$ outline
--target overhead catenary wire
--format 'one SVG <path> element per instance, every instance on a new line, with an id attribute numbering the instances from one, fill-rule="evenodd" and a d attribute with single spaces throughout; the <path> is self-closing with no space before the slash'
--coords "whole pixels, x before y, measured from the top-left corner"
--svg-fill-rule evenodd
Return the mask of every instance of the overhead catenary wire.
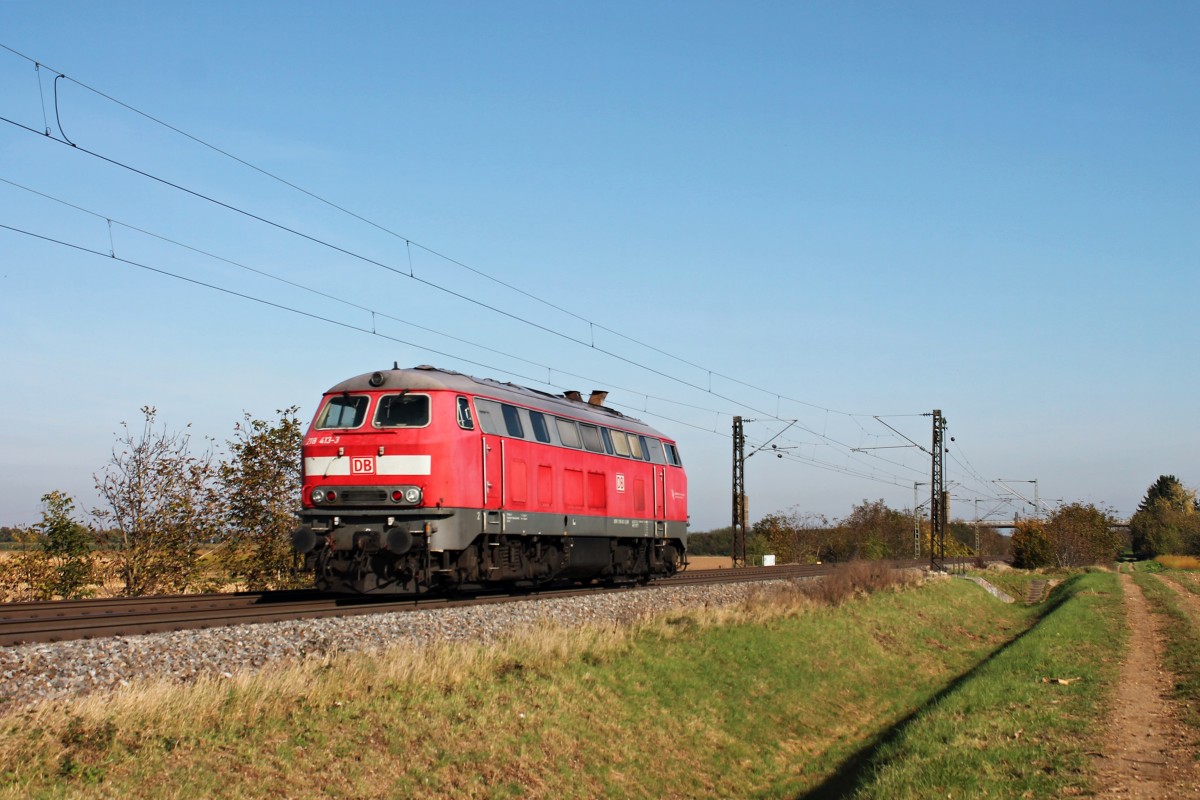
<path id="1" fill-rule="evenodd" d="M 301 237 L 313 243 L 333 249 L 345 255 L 387 270 L 395 274 L 415 280 L 436 290 L 444 292 L 460 300 L 471 303 L 569 341 L 592 349 L 630 365 L 678 383 L 691 389 L 706 393 L 718 399 L 749 409 L 755 413 L 783 421 L 778 407 L 774 413 L 754 407 L 712 389 L 712 376 L 716 376 L 737 385 L 775 397 L 778 404 L 781 399 L 831 414 L 843 415 L 853 420 L 868 435 L 858 418 L 870 416 L 895 431 L 893 427 L 882 422 L 881 416 L 902 416 L 898 415 L 876 415 L 856 414 L 831 408 L 778 393 L 705 367 L 692 361 L 670 353 L 642 340 L 629 336 L 560 306 L 433 249 L 419 243 L 300 186 L 259 167 L 252 163 L 207 142 L 202 139 L 142 111 L 129 104 L 62 73 L 58 73 L 55 82 L 55 110 L 61 139 L 50 135 L 49 126 L 41 136 L 69 146 L 78 151 L 133 172 L 141 176 L 247 217 L 258 222 L 269 225 L 289 234 Z M 408 271 L 362 255 L 351 250 L 285 225 L 273 221 L 263 216 L 225 202 L 99 153 L 79 146 L 68 139 L 62 127 L 58 109 L 57 81 L 61 79 L 69 81 L 151 121 L 237 162 L 335 209 L 404 241 L 408 255 Z M 510 313 L 501 308 L 448 288 L 429 280 L 416 277 L 412 265 L 411 250 L 413 246 L 474 273 L 589 325 L 589 335 L 587 339 L 575 337 Z M 705 371 L 708 376 L 708 386 L 684 379 L 642 363 L 606 348 L 597 346 L 594 332 L 597 328 L 629 342 L 658 353 L 690 367 Z M 800 423 L 799 428 L 839 448 L 846 450 L 849 458 L 853 458 L 854 448 L 847 443 Z M 399 322 L 493 352 L 499 352 L 482 345 L 462 339 L 384 314 L 384 315 Z M 547 369 L 549 379 L 554 372 L 571 377 L 582 377 L 569 372 L 533 362 L 506 352 L 505 356 L 527 364 Z M 654 399 L 673 403 L 685 407 L 703 410 L 720 415 L 730 412 L 712 410 L 674 400 L 670 398 L 654 397 Z M 871 454 L 867 454 L 868 458 L 908 470 L 913 470 L 910 466 Z M 380 312 L 325 294 L 328 298 L 337 302 L 344 302 L 370 313 L 373 319 Z M 214 286 L 213 288 L 280 308 L 280 305 Z M 0 117 L 1 120 L 33 133 L 40 133 L 28 126 L 6 117 Z M 38 62 L 1 43 L 2 48 L 34 63 L 36 68 L 41 68 Z M 421 345 L 415 345 L 393 337 L 385 337 L 450 357 L 459 358 Z M 331 320 L 326 320 L 363 332 L 374 333 L 374 326 L 369 330 Z M 641 394 L 649 399 L 654 396 L 639 391 L 624 389 L 634 394 Z M 541 378 L 517 375 L 523 379 L 541 382 Z M 461 358 L 466 363 L 487 366 L 471 359 Z M 157 235 L 129 226 L 133 229 L 151 236 Z M 323 319 L 319 316 L 296 311 L 316 319 Z M 268 276 L 275 280 L 288 281 L 277 276 Z M 311 290 L 298 284 L 291 284 L 307 291 Z M 108 255 L 115 256 L 115 245 Z M 39 95 L 43 94 L 39 76 Z M 200 285 L 209 285 L 199 281 L 191 281 Z M 547 380 L 545 385 L 555 385 Z M 110 228 L 114 221 L 108 220 Z M 234 262 L 225 259 L 229 264 Z"/>
<path id="2" fill-rule="evenodd" d="M 413 239 L 295 183 L 159 118 L 63 72 L 56 70 L 59 78 L 67 80 L 153 123 L 161 126 L 193 142 L 378 230 L 405 242 L 407 248 L 415 247 L 541 304 L 587 324 L 591 333 L 598 329 L 688 366 L 708 373 L 711 393 L 711 377 L 714 375 L 737 385 L 803 406 L 849 417 L 874 416 L 843 411 L 779 393 L 704 366 L 645 341 L 628 335 L 573 311 Z M 653 369 L 605 349 L 595 347 L 594 332 L 590 342 L 560 334 L 574 342 L 599 350 L 605 354 L 703 391 L 703 387 Z M 32 57 L 0 42 L 0 47 L 31 63 L 38 64 Z M 342 252 L 404 275 L 404 272 L 347 251 Z M 413 277 L 410 256 L 408 277 Z M 506 313 L 499 309 L 482 304 L 499 313 Z M 478 302 L 473 299 L 455 294 L 470 302 Z M 452 291 L 431 283 L 435 288 Z M 259 219 L 268 224 L 277 224 L 267 220 Z M 553 334 L 558 332 L 542 328 Z M 246 212 L 226 206 L 241 213 Z"/>
<path id="3" fill-rule="evenodd" d="M 589 346 L 581 340 L 550 328 L 528 320 L 425 279 L 409 276 L 400 270 L 278 223 L 266 219 L 258 215 L 190 189 L 132 166 L 77 145 L 71 145 L 72 151 L 86 154 L 211 203 L 301 237 L 306 240 L 325 246 L 417 281 L 422 284 L 496 312 L 505 316 L 580 345 Z M 592 346 L 595 350 L 623 362 L 725 401 L 748 408 L 757 414 L 774 417 L 770 411 L 741 403 L 733 398 L 607 350 Z M 802 429 L 849 450 L 851 446 L 802 425 Z M 0 120 L 32 133 L 38 133 L 27 126 L 0 115 Z M 52 141 L 66 144 L 53 137 L 47 137 Z M 869 457 L 880 458 L 872 453 Z"/>
<path id="4" fill-rule="evenodd" d="M 48 243 L 123 264 L 265 306 L 345 329 L 373 336 L 488 369 L 501 369 L 493 365 L 386 334 L 371 329 L 293 307 L 147 264 L 6 224 L 0 223 L 0 229 L 27 236 Z M 905 484 L 896 476 L 882 477 L 877 473 L 852 469 L 815 458 L 806 458 L 789 452 L 784 458 L 821 469 L 877 482 L 900 486 Z M 649 412 L 650 416 L 709 433 L 720 433 L 692 423 L 657 412 Z M 539 376 L 523 375 L 507 370 L 501 370 L 519 378 L 544 385 L 564 388 L 541 380 Z M 613 404 L 626 409 L 624 404 Z"/>
<path id="5" fill-rule="evenodd" d="M 558 374 L 563 376 L 605 385 L 611 388 L 657 401 L 704 412 L 732 416 L 732 412 L 718 410 L 622 386 L 611 381 L 574 373 L 558 367 L 524 358 L 513 353 L 402 318 L 379 309 L 375 309 L 269 272 L 117 219 L 5 178 L 0 177 L 0 182 L 104 221 L 108 227 L 110 238 L 110 256 L 116 256 L 111 231 L 113 224 L 268 279 L 370 314 L 373 320 L 379 317 L 464 344 L 547 371 L 548 375 Z M 548 386 L 556 386 L 549 378 L 544 383 Z"/>
<path id="6" fill-rule="evenodd" d="M 726 401 L 737 403 L 734 399 L 706 390 L 699 385 L 583 340 L 443 286 L 433 281 L 412 275 L 392 266 L 225 202 L 84 147 L 72 144 L 71 151 L 82 153 L 210 203 L 345 255 L 418 282 L 426 286 L 552 335 L 596 351 L 630 365 L 696 390 L 704 391 Z M 40 136 L 35 129 L 4 116 L 0 116 L 0 121 Z M 54 137 L 44 137 L 59 144 L 69 144 Z M 757 413 L 769 415 L 765 410 L 753 409 Z"/>

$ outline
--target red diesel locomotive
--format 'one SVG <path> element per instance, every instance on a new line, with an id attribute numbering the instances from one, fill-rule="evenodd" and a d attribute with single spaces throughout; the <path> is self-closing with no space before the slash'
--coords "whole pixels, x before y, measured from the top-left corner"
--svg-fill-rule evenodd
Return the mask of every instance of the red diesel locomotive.
<path id="1" fill-rule="evenodd" d="M 643 423 L 603 405 L 605 393 L 595 392 L 586 401 L 576 392 L 557 395 L 425 366 L 364 374 L 338 384 L 326 392 L 303 444 L 303 506 L 293 543 L 321 589 L 365 593 L 410 593 L 503 583 L 531 585 L 563 580 L 640 580 L 672 574 L 686 563 L 687 481 L 675 442 Z"/>

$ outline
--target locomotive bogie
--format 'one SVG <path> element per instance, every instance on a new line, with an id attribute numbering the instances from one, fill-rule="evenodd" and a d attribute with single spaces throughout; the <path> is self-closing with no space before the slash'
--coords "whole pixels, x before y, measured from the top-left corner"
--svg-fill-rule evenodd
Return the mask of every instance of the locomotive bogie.
<path id="1" fill-rule="evenodd" d="M 292 541 L 323 588 L 361 592 L 413 592 L 467 585 L 601 579 L 636 580 L 671 573 L 686 563 L 686 477 L 674 443 L 642 423 L 575 394 L 561 397 L 426 367 L 379 372 L 346 381 L 327 392 L 303 445 L 304 479 L 301 525 Z"/>

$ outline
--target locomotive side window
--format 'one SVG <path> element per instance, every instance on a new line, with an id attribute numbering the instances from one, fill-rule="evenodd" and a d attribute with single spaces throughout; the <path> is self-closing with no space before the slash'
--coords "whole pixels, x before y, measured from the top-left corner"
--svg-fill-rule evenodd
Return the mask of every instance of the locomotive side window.
<path id="1" fill-rule="evenodd" d="M 600 428 L 600 432 L 604 443 L 605 451 L 608 455 L 612 455 L 615 453 L 611 431 L 606 428 Z"/>
<path id="2" fill-rule="evenodd" d="M 529 413 L 531 424 L 535 438 L 539 443 L 551 443 L 551 435 L 543 413 L 531 410 Z"/>
<path id="3" fill-rule="evenodd" d="M 644 458 L 640 440 L 638 436 L 634 435 L 630 435 L 628 438 L 630 446 L 631 456 L 635 459 L 640 460 L 644 460 Z"/>
<path id="4" fill-rule="evenodd" d="M 430 404 L 428 395 L 417 395 L 402 393 L 395 395 L 386 395 L 381 398 L 376 411 L 374 423 L 376 427 L 386 428 L 397 427 L 424 427 L 430 423 Z"/>
<path id="5" fill-rule="evenodd" d="M 604 452 L 604 445 L 601 438 L 599 428 L 593 425 L 580 423 L 579 427 L 582 434 L 583 442 L 584 446 L 590 451 L 597 452 Z"/>
<path id="6" fill-rule="evenodd" d="M 487 434 L 500 435 L 504 433 L 502 416 L 499 410 L 499 403 L 484 399 L 476 398 L 475 404 L 481 427 Z"/>
<path id="7" fill-rule="evenodd" d="M 502 403 L 501 408 L 503 417 L 508 435 L 515 438 L 524 438 L 524 434 L 519 412 L 517 407 Z"/>
<path id="8" fill-rule="evenodd" d="M 317 429 L 357 428 L 363 423 L 370 399 L 366 396 L 353 396 L 346 394 L 329 400 L 316 425 Z"/>
<path id="9" fill-rule="evenodd" d="M 466 397 L 460 396 L 457 399 L 457 415 L 458 425 L 462 428 L 468 430 L 473 430 L 475 426 L 471 413 L 469 401 Z"/>
<path id="10" fill-rule="evenodd" d="M 668 461 L 673 466 L 679 467 L 682 466 L 681 460 L 677 449 L 674 444 L 663 442 Z"/>
<path id="11" fill-rule="evenodd" d="M 575 422 L 571 420 L 556 417 L 555 420 L 557 429 L 561 440 L 564 446 L 578 449 L 582 448 L 582 444 L 578 428 Z"/>
<path id="12" fill-rule="evenodd" d="M 628 458 L 630 455 L 629 443 L 625 432 L 614 430 L 610 432 L 614 448 L 617 455 Z"/>

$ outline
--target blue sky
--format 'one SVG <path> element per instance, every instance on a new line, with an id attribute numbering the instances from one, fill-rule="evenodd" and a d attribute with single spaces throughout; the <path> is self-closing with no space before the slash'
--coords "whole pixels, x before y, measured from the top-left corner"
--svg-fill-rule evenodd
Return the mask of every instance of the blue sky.
<path id="1" fill-rule="evenodd" d="M 93 508 L 92 475 L 107 463 L 119 426 L 153 404 L 167 427 L 224 443 L 244 411 L 264 419 L 293 404 L 310 416 L 322 391 L 346 377 L 393 364 L 431 364 L 543 388 L 611 389 L 610 402 L 677 438 L 690 473 L 694 530 L 729 524 L 731 415 L 746 416 L 750 450 L 775 436 L 786 458 L 754 457 L 746 465 L 752 518 L 792 508 L 839 518 L 865 498 L 911 507 L 914 481 L 929 481 L 929 457 L 877 419 L 928 447 L 931 408 L 948 416 L 955 516 L 1013 514 L 994 478 L 1037 479 L 1042 499 L 1104 503 L 1128 515 L 1159 473 L 1200 485 L 1196 301 L 1200 282 L 1200 7 L 1192 3 L 211 3 L 66 2 L 47 5 L 0 3 L 0 43 L 47 67 L 0 49 L 0 147 L 0 223 L 143 264 L 329 320 L 318 320 L 0 228 L 0 344 L 7 390 L 0 397 L 0 525 L 36 521 L 42 493 L 61 488 Z M 116 104 L 81 83 L 376 223 L 353 218 Z M 84 148 L 342 249 L 336 251 L 85 154 Z M 241 267 L 174 246 L 135 228 L 219 255 Z M 337 301 L 249 272 L 245 266 L 324 292 Z"/>

